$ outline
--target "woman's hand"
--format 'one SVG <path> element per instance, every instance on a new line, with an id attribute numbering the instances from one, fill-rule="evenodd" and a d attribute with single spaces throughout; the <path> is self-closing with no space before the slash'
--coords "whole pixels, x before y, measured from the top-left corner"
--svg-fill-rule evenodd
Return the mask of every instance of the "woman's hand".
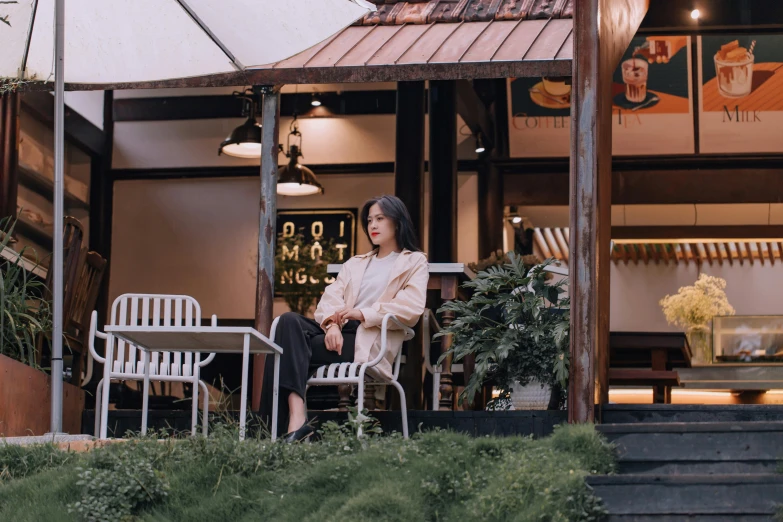
<path id="1" fill-rule="evenodd" d="M 335 316 L 337 322 L 341 324 L 347 320 L 356 320 L 362 322 L 364 322 L 365 319 L 360 309 L 348 309 L 336 313 Z"/>
<path id="2" fill-rule="evenodd" d="M 340 356 L 343 344 L 343 337 L 340 329 L 338 325 L 332 322 L 333 326 L 328 327 L 325 337 L 325 346 L 327 350 L 337 352 Z"/>

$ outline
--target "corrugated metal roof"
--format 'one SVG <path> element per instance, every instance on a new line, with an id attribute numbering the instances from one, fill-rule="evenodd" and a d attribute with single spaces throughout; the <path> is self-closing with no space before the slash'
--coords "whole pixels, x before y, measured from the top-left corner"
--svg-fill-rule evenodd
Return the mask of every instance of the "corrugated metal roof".
<path id="1" fill-rule="evenodd" d="M 291 58 L 253 70 L 253 74 L 273 77 L 276 83 L 386 81 L 496 77 L 546 76 L 570 76 L 573 53 L 573 22 L 570 18 L 572 0 L 432 0 L 428 2 L 397 2 L 380 4 L 379 11 L 323 42 Z"/>
<path id="2" fill-rule="evenodd" d="M 757 263 L 761 265 L 783 262 L 783 239 L 776 240 L 745 242 L 720 240 L 691 242 L 643 242 L 625 241 L 612 243 L 612 260 L 616 263 L 626 263 L 685 264 L 694 263 L 698 265 L 706 263 L 712 265 L 735 264 L 752 266 Z M 543 260 L 551 257 L 568 262 L 570 239 L 568 228 L 534 228 L 534 254 Z"/>

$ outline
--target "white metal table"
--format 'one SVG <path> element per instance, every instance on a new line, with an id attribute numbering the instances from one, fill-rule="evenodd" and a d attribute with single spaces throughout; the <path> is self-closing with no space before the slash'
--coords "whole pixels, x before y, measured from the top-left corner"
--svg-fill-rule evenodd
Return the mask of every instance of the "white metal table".
<path id="1" fill-rule="evenodd" d="M 178 352 L 211 353 L 243 353 L 241 386 L 240 421 L 240 440 L 244 440 L 247 415 L 247 390 L 250 354 L 274 354 L 273 407 L 271 425 L 272 440 L 276 439 L 277 427 L 279 382 L 279 365 L 282 348 L 252 327 L 222 327 L 218 326 L 200 327 L 123 326 L 106 325 L 105 333 L 124 340 L 147 352 L 147 360 L 150 353 L 167 351 Z M 149 388 L 150 372 L 150 364 L 145 364 L 144 386 L 145 398 Z M 146 431 L 146 416 L 142 417 L 142 432 Z M 103 415 L 101 423 L 108 423 L 108 415 Z M 107 353 L 106 357 L 109 361 L 112 354 Z"/>

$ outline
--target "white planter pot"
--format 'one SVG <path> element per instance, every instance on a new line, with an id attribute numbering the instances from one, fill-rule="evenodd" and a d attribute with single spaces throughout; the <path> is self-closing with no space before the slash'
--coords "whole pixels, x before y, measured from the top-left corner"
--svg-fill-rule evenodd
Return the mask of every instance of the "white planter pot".
<path id="1" fill-rule="evenodd" d="M 549 404 L 551 395 L 551 387 L 535 380 L 522 387 L 517 381 L 512 386 L 512 390 L 510 397 L 513 410 L 546 410 Z"/>

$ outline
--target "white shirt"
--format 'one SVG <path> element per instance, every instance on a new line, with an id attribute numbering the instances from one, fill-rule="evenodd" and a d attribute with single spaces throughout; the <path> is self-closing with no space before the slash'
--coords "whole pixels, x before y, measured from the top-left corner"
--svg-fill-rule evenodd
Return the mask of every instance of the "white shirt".
<path id="1" fill-rule="evenodd" d="M 369 308 L 379 300 L 388 283 L 394 263 L 400 254 L 396 251 L 382 258 L 378 258 L 377 255 L 372 257 L 363 275 L 356 303 L 354 308 L 358 309 Z"/>

